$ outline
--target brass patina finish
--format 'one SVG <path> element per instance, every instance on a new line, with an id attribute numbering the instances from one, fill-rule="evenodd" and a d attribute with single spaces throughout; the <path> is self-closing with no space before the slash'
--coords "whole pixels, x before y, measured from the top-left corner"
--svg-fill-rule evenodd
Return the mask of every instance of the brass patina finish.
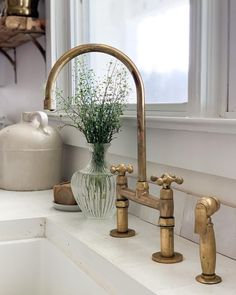
<path id="1" fill-rule="evenodd" d="M 46 85 L 44 105 L 44 109 L 50 110 L 54 109 L 52 95 L 54 85 L 57 77 L 62 68 L 71 60 L 79 55 L 91 52 L 99 52 L 108 54 L 115 57 L 123 63 L 127 67 L 131 74 L 135 82 L 137 95 L 137 127 L 138 149 L 138 169 L 139 181 L 146 181 L 146 143 L 145 130 L 144 99 L 144 89 L 142 79 L 140 74 L 134 63 L 123 53 L 117 49 L 107 45 L 99 44 L 84 44 L 71 49 L 61 56 L 54 65 L 49 74 Z"/>
<path id="2" fill-rule="evenodd" d="M 162 187 L 160 194 L 160 215 L 159 222 L 161 241 L 161 251 L 157 252 L 152 255 L 152 259 L 157 262 L 164 263 L 175 263 L 183 261 L 183 255 L 177 252 L 174 252 L 174 215 L 173 191 L 171 188 L 171 183 L 174 182 L 178 184 L 182 184 L 184 179 L 165 173 L 159 178 L 152 175 L 151 180 L 155 182 Z"/>
<path id="3" fill-rule="evenodd" d="M 219 200 L 213 197 L 207 198 L 201 198 L 197 203 L 195 210 L 195 233 L 200 234 L 200 242 L 199 240 L 200 248 L 200 255 L 202 271 L 202 274 L 198 275 L 196 278 L 197 281 L 204 284 L 216 284 L 221 282 L 221 277 L 215 274 L 216 260 L 216 248 L 215 237 L 214 233 L 213 224 L 211 221 L 211 215 L 215 213 L 220 207 L 220 203 Z"/>
<path id="4" fill-rule="evenodd" d="M 160 210 L 160 215 L 161 251 L 157 253 L 153 254 L 153 260 L 163 263 L 174 263 L 182 260 L 182 255 L 174 252 L 174 221 L 173 212 L 174 208 L 173 201 L 173 192 L 170 186 L 173 181 L 180 184 L 184 181 L 173 175 L 165 174 L 160 178 L 152 177 L 152 180 L 163 187 L 161 191 L 160 198 L 155 198 L 149 194 L 149 188 L 146 176 L 146 144 L 145 117 L 144 88 L 141 76 L 134 63 L 122 52 L 110 46 L 99 44 L 85 44 L 76 47 L 70 50 L 60 57 L 51 70 L 47 81 L 45 98 L 44 103 L 44 108 L 50 110 L 54 110 L 52 95 L 53 88 L 56 79 L 61 69 L 72 59 L 81 54 L 92 52 L 99 52 L 108 54 L 117 58 L 128 68 L 135 82 L 137 97 L 137 133 L 138 155 L 138 180 L 135 191 L 128 188 L 126 173 L 132 173 L 133 169 L 131 165 L 120 164 L 120 166 L 111 166 L 111 172 L 118 174 L 117 179 L 117 199 L 116 203 L 117 211 L 117 228 L 110 232 L 111 236 L 116 237 L 129 237 L 134 235 L 135 231 L 128 228 L 128 213 L 129 199 L 146 206 Z"/>
<path id="5" fill-rule="evenodd" d="M 126 174 L 126 172 L 131 173 L 133 172 L 133 167 L 130 165 L 119 164 L 121 165 L 115 166 L 111 166 L 110 170 L 113 174 L 116 173 L 118 174 L 117 179 L 117 198 L 116 202 L 117 214 L 117 228 L 110 231 L 110 235 L 114 237 L 118 237 L 122 238 L 134 236 L 135 235 L 135 231 L 131 229 L 128 228 L 128 211 L 129 201 L 127 197 L 125 197 L 121 191 L 124 190 L 128 189 L 128 182 Z"/>

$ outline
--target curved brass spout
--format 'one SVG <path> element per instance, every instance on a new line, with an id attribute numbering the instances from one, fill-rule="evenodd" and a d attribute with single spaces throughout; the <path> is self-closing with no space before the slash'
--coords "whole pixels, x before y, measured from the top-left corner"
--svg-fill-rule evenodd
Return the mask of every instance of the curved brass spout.
<path id="1" fill-rule="evenodd" d="M 130 165 L 126 165 L 122 164 L 117 166 L 112 166 L 111 173 L 118 173 L 117 180 L 117 196 L 116 200 L 117 214 L 117 228 L 110 232 L 111 236 L 119 238 L 130 237 L 135 235 L 135 231 L 128 228 L 128 215 L 129 199 L 143 205 L 160 210 L 160 220 L 159 220 L 161 239 L 161 251 L 154 253 L 152 259 L 158 262 L 165 263 L 174 263 L 182 261 L 182 254 L 174 252 L 174 218 L 173 213 L 174 209 L 173 198 L 173 191 L 170 183 L 174 181 L 180 184 L 184 181 L 173 175 L 163 174 L 162 179 L 156 178 L 158 184 L 164 186 L 161 190 L 159 199 L 154 197 L 149 194 L 149 186 L 146 177 L 146 146 L 145 115 L 144 92 L 144 88 L 141 76 L 134 63 L 123 53 L 117 49 L 110 46 L 99 44 L 85 44 L 76 47 L 70 50 L 60 57 L 50 71 L 46 86 L 46 90 L 44 104 L 44 109 L 53 110 L 53 105 L 52 94 L 55 81 L 61 69 L 71 60 L 79 55 L 91 52 L 101 52 L 113 56 L 122 62 L 129 70 L 135 82 L 137 97 L 137 132 L 138 154 L 138 180 L 135 191 L 128 188 L 128 182 L 126 173 L 132 173 L 133 169 Z"/>
<path id="2" fill-rule="evenodd" d="M 138 178 L 139 182 L 146 182 L 146 148 L 145 125 L 145 114 L 144 93 L 144 89 L 142 79 L 140 74 L 134 63 L 123 53 L 117 49 L 107 45 L 99 44 L 85 44 L 76 47 L 68 51 L 57 60 L 50 72 L 47 80 L 45 96 L 44 105 L 44 109 L 53 110 L 52 95 L 54 85 L 57 77 L 62 68 L 71 60 L 79 55 L 91 52 L 99 52 L 107 54 L 115 57 L 121 61 L 129 70 L 134 80 L 136 88 L 137 98 L 137 128 L 138 150 Z"/>

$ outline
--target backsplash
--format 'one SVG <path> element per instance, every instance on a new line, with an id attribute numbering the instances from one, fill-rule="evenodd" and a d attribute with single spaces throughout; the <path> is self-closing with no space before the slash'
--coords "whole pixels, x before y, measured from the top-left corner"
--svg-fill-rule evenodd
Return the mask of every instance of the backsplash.
<path id="1" fill-rule="evenodd" d="M 213 187 L 213 181 L 208 185 L 207 190 L 200 186 L 198 190 L 196 179 L 196 175 L 194 175 L 196 184 L 192 186 L 190 185 L 187 179 L 184 184 L 187 188 L 191 187 L 196 192 L 199 190 L 199 198 L 193 195 L 192 194 L 174 190 L 175 225 L 175 233 L 182 237 L 197 243 L 200 235 L 194 234 L 195 208 L 197 201 L 202 195 L 204 191 L 206 191 L 205 196 L 218 196 L 220 200 L 224 199 L 224 193 L 228 192 L 229 187 L 225 186 L 225 191 L 221 186 L 219 190 L 217 186 Z M 212 220 L 214 226 L 216 241 L 216 246 L 217 252 L 227 256 L 236 260 L 236 208 L 234 208 L 221 203 L 221 208 L 213 215 Z M 64 176 L 69 179 L 71 174 L 76 170 L 84 166 L 87 162 L 87 153 L 86 149 L 73 147 L 74 146 L 65 146 L 64 165 Z M 129 212 L 145 221 L 158 225 L 159 211 L 138 204 L 131 201 L 130 202 Z M 164 171 L 171 171 L 186 178 L 189 171 L 176 171 L 176 168 L 170 167 L 160 167 L 156 168 L 156 164 L 148 163 L 150 172 L 160 174 L 159 170 Z M 133 160 L 114 155 L 109 155 L 109 163 L 132 163 L 137 168 L 134 160 Z M 155 196 L 159 196 L 160 188 L 156 185 L 150 184 L 150 193 Z M 135 175 L 131 175 L 133 176 L 128 178 L 130 188 L 134 188 L 136 183 Z M 226 178 L 221 180 L 223 184 L 231 183 L 232 180 Z M 233 195 L 227 196 L 233 204 Z M 201 176 L 206 183 L 207 180 L 206 175 Z M 217 184 L 219 185 L 219 179 L 217 176 Z M 216 191 L 219 191 L 219 197 L 217 194 Z M 214 176 L 209 176 L 210 180 Z M 158 235 L 159 228 L 157 228 L 157 233 Z M 208 193 L 212 190 L 212 194 Z M 199 186 L 201 183 L 199 180 Z M 185 175 L 181 174 L 184 172 Z M 138 228 L 136 229 L 138 233 Z"/>
<path id="2" fill-rule="evenodd" d="M 236 221 L 236 208 L 234 208 L 221 204 L 220 210 L 213 215 L 212 220 L 214 226 L 216 242 L 216 246 L 217 252 L 234 259 L 236 259 Z M 199 235 L 194 233 L 195 213 L 195 208 L 198 198 L 192 195 L 181 192 L 174 190 L 175 220 L 175 233 L 180 236 L 187 239 L 197 243 L 199 239 Z M 129 212 L 142 219 L 153 224 L 158 225 L 159 211 L 151 209 L 147 207 L 141 206 L 137 204 L 130 201 L 130 208 Z M 150 190 L 153 195 L 158 196 L 159 194 L 159 188 L 152 185 Z M 135 179 L 130 179 L 131 185 L 135 184 Z"/>

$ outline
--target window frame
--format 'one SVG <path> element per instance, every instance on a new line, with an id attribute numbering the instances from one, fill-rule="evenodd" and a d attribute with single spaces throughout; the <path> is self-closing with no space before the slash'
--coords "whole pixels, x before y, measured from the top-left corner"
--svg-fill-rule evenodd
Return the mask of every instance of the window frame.
<path id="1" fill-rule="evenodd" d="M 236 36 L 235 27 L 234 25 L 236 21 L 236 17 L 233 21 L 231 18 L 236 10 L 236 3 L 231 0 L 228 0 L 229 4 L 228 5 L 228 40 L 229 40 L 228 45 L 228 93 L 226 109 L 226 117 L 229 118 L 236 118 L 236 109 L 235 88 L 235 78 L 234 78 L 236 74 L 235 66 L 236 60 Z"/>
<path id="2" fill-rule="evenodd" d="M 89 21 L 88 8 L 90 4 L 90 0 L 80 0 L 80 6 L 76 0 L 70 0 L 70 4 L 72 13 L 70 16 L 72 29 L 72 32 L 75 32 L 74 36 L 76 36 L 71 43 L 71 47 L 77 46 L 78 44 L 87 43 L 89 39 L 88 36 L 89 32 L 83 29 L 87 27 L 85 23 Z M 170 104 L 166 104 L 160 103 L 162 104 L 146 104 L 146 109 L 147 115 L 159 115 L 163 116 L 170 115 L 179 117 L 180 116 L 185 116 L 187 108 L 187 103 Z M 126 112 L 126 116 L 131 115 L 132 117 L 136 110 L 136 104 L 128 104 L 128 109 Z M 79 10 L 79 14 L 81 18 L 80 30 L 74 31 L 74 23 L 78 23 L 78 14 L 75 12 Z M 78 25 L 75 26 L 78 27 Z M 73 85 L 70 86 L 73 87 Z"/>
<path id="3" fill-rule="evenodd" d="M 228 34 L 229 26 L 228 22 L 229 4 L 229 0 L 222 1 L 220 0 L 190 0 L 190 46 L 189 69 L 189 81 L 188 102 L 180 104 L 146 104 L 147 116 L 156 116 L 183 117 L 228 118 L 227 106 L 228 92 L 228 67 L 229 63 L 228 56 Z M 90 3 L 86 0 L 69 0 L 67 9 L 62 7 L 60 11 L 66 14 L 69 25 L 65 28 L 61 26 L 58 29 L 57 18 L 52 12 L 54 7 L 63 4 L 60 2 L 55 3 L 55 0 L 50 0 L 51 11 L 50 16 L 52 27 L 54 22 L 54 31 L 50 33 L 55 37 L 51 38 L 51 52 L 56 51 L 53 58 L 58 57 L 58 52 L 63 51 L 52 43 L 57 40 L 59 35 L 67 36 L 67 49 L 81 44 L 87 37 L 88 32 L 84 30 L 89 17 L 86 13 L 86 6 Z M 71 73 L 70 70 L 66 79 L 64 76 L 64 83 L 68 89 L 72 89 Z M 136 106 L 131 104 L 126 116 L 133 116 Z"/>
<path id="4" fill-rule="evenodd" d="M 191 10 L 191 14 L 190 18 L 191 22 L 190 49 L 189 98 L 188 110 L 187 111 L 189 117 L 221 118 L 226 116 L 226 111 L 228 92 L 228 6 L 229 0 L 224 1 L 216 0 L 190 0 Z"/>

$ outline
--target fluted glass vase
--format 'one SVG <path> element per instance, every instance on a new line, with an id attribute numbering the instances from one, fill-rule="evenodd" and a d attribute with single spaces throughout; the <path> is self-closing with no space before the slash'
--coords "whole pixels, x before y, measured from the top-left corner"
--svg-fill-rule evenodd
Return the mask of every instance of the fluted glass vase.
<path id="1" fill-rule="evenodd" d="M 93 144 L 88 144 L 90 152 L 90 160 L 88 164 L 85 168 L 78 171 L 73 174 L 71 181 L 71 187 L 75 198 L 83 214 L 88 218 L 103 219 L 109 218 L 114 215 L 115 211 L 116 185 L 115 179 L 114 175 L 110 173 L 108 162 L 107 164 L 106 157 L 107 151 L 110 145 L 111 144 L 104 144 L 97 143 Z"/>

